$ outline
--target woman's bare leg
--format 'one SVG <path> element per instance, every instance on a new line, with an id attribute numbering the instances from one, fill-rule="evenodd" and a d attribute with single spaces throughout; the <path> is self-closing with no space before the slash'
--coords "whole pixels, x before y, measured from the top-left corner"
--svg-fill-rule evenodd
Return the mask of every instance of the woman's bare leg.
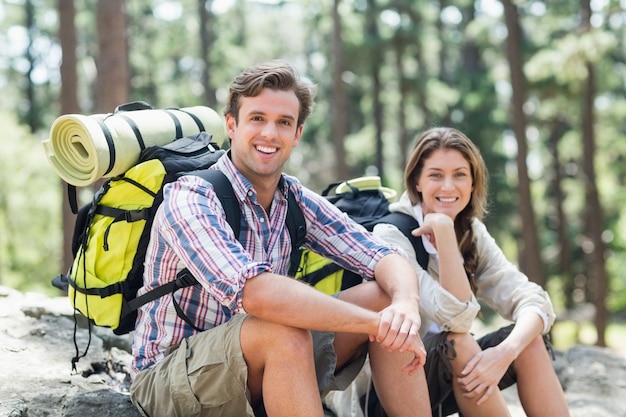
<path id="1" fill-rule="evenodd" d="M 390 352 L 383 349 L 378 343 L 374 342 L 369 344 L 369 353 L 372 375 L 377 394 L 385 411 L 389 417 L 412 417 L 431 416 L 431 409 L 426 381 L 423 369 L 411 376 L 402 368 L 411 361 L 412 355 L 405 352 Z M 390 301 L 387 295 L 373 282 L 369 282 L 351 288 L 343 292 L 340 297 L 341 299 L 375 311 L 379 311 L 386 307 Z M 336 334 L 335 347 L 338 359 L 338 367 L 352 357 L 359 347 L 368 342 L 368 335 Z"/>
<path id="2" fill-rule="evenodd" d="M 477 398 L 467 398 L 463 396 L 463 389 L 457 381 L 457 380 L 466 364 L 473 356 L 482 350 L 472 335 L 468 333 L 448 333 L 448 340 L 453 340 L 456 353 L 456 358 L 451 360 L 453 376 L 453 389 L 456 401 L 462 414 L 467 417 L 487 417 L 491 416 L 495 417 L 510 416 L 504 397 L 499 389 L 492 393 L 487 401 L 479 405 L 476 404 Z"/>
<path id="3" fill-rule="evenodd" d="M 544 416 L 565 417 L 570 415 L 566 398 L 560 383 L 553 367 L 551 359 L 541 336 L 532 341 L 513 363 L 517 376 L 517 388 L 521 404 L 528 417 L 539 417 Z"/>

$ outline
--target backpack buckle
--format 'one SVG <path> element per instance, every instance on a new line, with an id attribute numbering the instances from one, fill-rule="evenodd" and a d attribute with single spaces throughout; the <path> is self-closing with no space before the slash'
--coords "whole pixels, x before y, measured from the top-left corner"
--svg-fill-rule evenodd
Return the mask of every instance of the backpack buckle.
<path id="1" fill-rule="evenodd" d="M 175 282 L 177 288 L 184 288 L 198 284 L 198 282 L 195 278 L 190 272 L 187 268 L 185 268 L 177 274 Z"/>
<path id="2" fill-rule="evenodd" d="M 127 222 L 133 222 L 147 219 L 147 209 L 143 209 L 139 210 L 131 210 L 125 211 L 124 217 Z"/>

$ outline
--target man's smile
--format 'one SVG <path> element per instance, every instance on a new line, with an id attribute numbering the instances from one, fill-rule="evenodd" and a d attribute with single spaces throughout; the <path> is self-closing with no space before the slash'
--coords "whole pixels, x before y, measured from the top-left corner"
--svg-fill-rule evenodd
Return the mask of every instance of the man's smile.
<path id="1" fill-rule="evenodd" d="M 274 147 L 257 145 L 255 148 L 258 151 L 267 154 L 271 154 L 276 152 L 278 148 Z"/>

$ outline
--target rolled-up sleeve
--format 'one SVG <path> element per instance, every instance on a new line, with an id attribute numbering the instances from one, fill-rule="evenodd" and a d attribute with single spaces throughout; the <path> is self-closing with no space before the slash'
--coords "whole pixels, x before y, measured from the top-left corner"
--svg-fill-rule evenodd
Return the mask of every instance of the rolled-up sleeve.
<path id="1" fill-rule="evenodd" d="M 404 256 L 399 250 L 378 237 L 369 232 L 362 226 L 350 219 L 347 214 L 341 211 L 321 196 L 305 189 L 302 196 L 302 205 L 307 222 L 307 236 L 305 246 L 315 252 L 332 260 L 342 267 L 358 274 L 368 280 L 374 279 L 374 270 L 376 265 L 382 257 L 394 253 L 399 253 Z"/>
<path id="2" fill-rule="evenodd" d="M 479 260 L 476 274 L 477 296 L 507 320 L 516 321 L 522 312 L 532 311 L 539 315 L 543 322 L 543 334 L 547 333 L 555 321 L 556 316 L 549 296 L 546 291 L 537 284 L 533 282 L 506 258 L 504 254 L 482 222 L 474 221 L 473 226 L 478 248 Z"/>
<path id="3" fill-rule="evenodd" d="M 222 206 L 213 195 L 212 185 L 190 177 L 176 182 L 164 188 L 167 197 L 158 215 L 164 217 L 164 221 L 157 222 L 161 226 L 160 234 L 168 243 L 169 248 L 173 248 L 181 263 L 187 266 L 192 274 L 210 295 L 221 304 L 234 312 L 242 311 L 243 288 L 246 280 L 272 268 L 268 262 L 259 262 L 254 260 L 235 237 L 231 227 L 226 221 Z"/>

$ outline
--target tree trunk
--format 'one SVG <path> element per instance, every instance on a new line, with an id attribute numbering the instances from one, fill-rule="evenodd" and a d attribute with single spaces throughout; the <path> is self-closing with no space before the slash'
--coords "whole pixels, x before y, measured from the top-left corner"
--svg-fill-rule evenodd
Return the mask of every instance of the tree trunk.
<path id="1" fill-rule="evenodd" d="M 346 153 L 344 140 L 348 133 L 348 103 L 345 85 L 342 79 L 343 69 L 342 30 L 339 8 L 341 0 L 334 0 L 332 15 L 333 17 L 333 32 L 332 49 L 333 65 L 332 74 L 332 99 L 333 103 L 331 115 L 331 122 L 332 136 L 335 159 L 335 177 L 338 179 L 348 179 L 351 175 L 346 158 Z"/>
<path id="2" fill-rule="evenodd" d="M 597 346 L 606 346 L 605 334 L 608 323 L 608 312 L 606 306 L 606 298 L 608 294 L 608 286 L 605 259 L 605 245 L 602 238 L 604 219 L 598 191 L 594 163 L 596 149 L 595 144 L 595 125 L 594 102 L 596 94 L 595 75 L 595 69 L 592 63 L 588 62 L 586 66 L 587 76 L 584 87 L 581 118 L 582 122 L 583 148 L 583 171 L 586 196 L 586 238 L 590 243 L 591 250 L 587 252 L 588 274 L 589 287 L 593 304 L 596 310 L 595 323 L 597 334 Z M 590 0 L 582 0 L 581 8 L 582 12 L 581 27 L 584 32 L 588 32 L 591 28 L 590 20 L 591 14 Z"/>
<path id="3" fill-rule="evenodd" d="M 32 35 L 35 31 L 36 22 L 35 21 L 35 12 L 32 0 L 26 0 L 25 5 L 25 27 L 27 28 L 29 36 L 28 39 L 28 46 L 25 50 L 25 58 L 28 63 L 28 68 L 26 72 L 26 100 L 28 104 L 27 114 L 25 115 L 27 124 L 31 132 L 34 133 L 40 128 L 40 124 L 38 114 L 38 106 L 35 91 L 35 87 L 32 76 L 35 68 L 35 64 L 36 59 L 33 55 L 35 40 Z"/>
<path id="4" fill-rule="evenodd" d="M 95 107 L 96 113 L 109 113 L 114 111 L 116 107 L 129 101 L 130 91 L 130 73 L 128 57 L 128 46 L 126 4 L 124 0 L 97 0 L 97 25 L 99 54 L 96 60 L 97 71 Z M 95 191 L 102 186 L 105 180 L 101 179 L 92 184 L 91 188 Z"/>
<path id="5" fill-rule="evenodd" d="M 564 302 L 566 308 L 573 308 L 575 299 L 572 296 L 575 289 L 574 280 L 571 265 L 571 246 L 567 231 L 568 220 L 563 205 L 565 198 L 565 194 L 562 187 L 564 176 L 559 151 L 559 142 L 568 128 L 567 123 L 563 120 L 555 120 L 551 130 L 548 142 L 550 153 L 553 157 L 552 161 L 554 178 L 549 194 L 553 196 L 555 210 L 557 239 L 559 251 L 558 262 L 558 272 L 562 276 L 564 285 Z"/>
<path id="6" fill-rule="evenodd" d="M 377 14 L 376 5 L 374 0 L 368 0 L 367 26 L 366 31 L 370 41 L 370 74 L 372 82 L 372 90 L 373 112 L 375 131 L 375 163 L 378 175 L 384 180 L 385 179 L 384 162 L 384 155 L 382 135 L 383 129 L 383 107 L 381 97 L 381 91 L 382 89 L 380 77 L 380 69 L 382 58 L 382 52 L 380 46 L 381 41 L 377 25 Z"/>
<path id="7" fill-rule="evenodd" d="M 397 38 L 394 43 L 395 56 L 396 76 L 398 80 L 398 94 L 399 98 L 398 105 L 398 118 L 397 116 L 398 128 L 397 130 L 399 146 L 399 153 L 398 164 L 400 168 L 400 172 L 404 172 L 404 167 L 406 163 L 406 157 L 409 153 L 410 139 L 407 127 L 407 121 L 406 112 L 408 99 L 407 97 L 410 90 L 408 86 L 407 78 L 404 71 L 403 64 L 404 57 L 406 46 L 403 38 Z"/>
<path id="8" fill-rule="evenodd" d="M 112 112 L 116 107 L 129 101 L 129 73 L 128 50 L 127 21 L 125 0 L 97 0 L 97 25 L 99 52 L 96 62 L 97 66 L 96 97 L 96 111 L 100 113 Z"/>
<path id="9" fill-rule="evenodd" d="M 215 21 L 214 16 L 211 10 L 213 0 L 198 0 L 200 37 L 201 44 L 200 57 L 202 61 L 202 72 L 201 79 L 204 90 L 204 98 L 206 106 L 216 109 L 217 103 L 215 89 L 211 84 L 211 67 L 210 52 L 216 40 L 214 28 Z"/>
<path id="10" fill-rule="evenodd" d="M 58 0 L 59 24 L 59 37 L 62 53 L 62 61 L 60 69 L 61 77 L 61 114 L 75 114 L 80 113 L 77 88 L 78 84 L 76 48 L 77 50 L 77 40 L 75 24 L 74 20 L 75 16 L 75 11 L 74 0 Z M 62 266 L 62 271 L 68 271 L 73 261 L 73 257 L 71 249 L 73 230 L 75 219 L 68 202 L 68 193 L 67 184 L 61 180 L 61 185 L 63 190 L 62 213 L 63 243 Z"/>
<path id="11" fill-rule="evenodd" d="M 526 129 L 526 118 L 523 108 L 525 100 L 526 80 L 522 69 L 521 44 L 521 29 L 519 24 L 517 8 L 511 0 L 503 0 L 506 24 L 508 31 L 506 46 L 512 89 L 512 123 L 518 146 L 517 161 L 519 213 L 521 219 L 522 239 L 519 260 L 520 269 L 533 281 L 544 287 L 546 283 L 540 252 L 536 221 L 531 197 L 530 184 L 526 162 L 528 152 L 525 133 Z"/>
<path id="12" fill-rule="evenodd" d="M 428 107 L 428 98 L 426 92 L 427 80 L 429 79 L 428 68 L 424 58 L 422 42 L 425 37 L 421 28 L 425 25 L 418 11 L 420 4 L 415 5 L 407 2 L 406 7 L 403 11 L 409 16 L 411 22 L 410 26 L 416 28 L 409 31 L 410 35 L 404 40 L 405 46 L 412 45 L 415 52 L 414 57 L 418 69 L 412 85 L 405 87 L 409 90 L 404 93 L 415 94 L 416 106 L 421 112 L 421 122 L 422 127 L 429 127 L 433 125 L 431 113 Z M 408 138 L 408 146 L 403 149 L 403 155 L 407 156 L 413 144 L 412 138 Z M 441 35 L 441 23 L 439 19 L 437 29 Z M 401 161 L 403 168 L 406 161 Z"/>

